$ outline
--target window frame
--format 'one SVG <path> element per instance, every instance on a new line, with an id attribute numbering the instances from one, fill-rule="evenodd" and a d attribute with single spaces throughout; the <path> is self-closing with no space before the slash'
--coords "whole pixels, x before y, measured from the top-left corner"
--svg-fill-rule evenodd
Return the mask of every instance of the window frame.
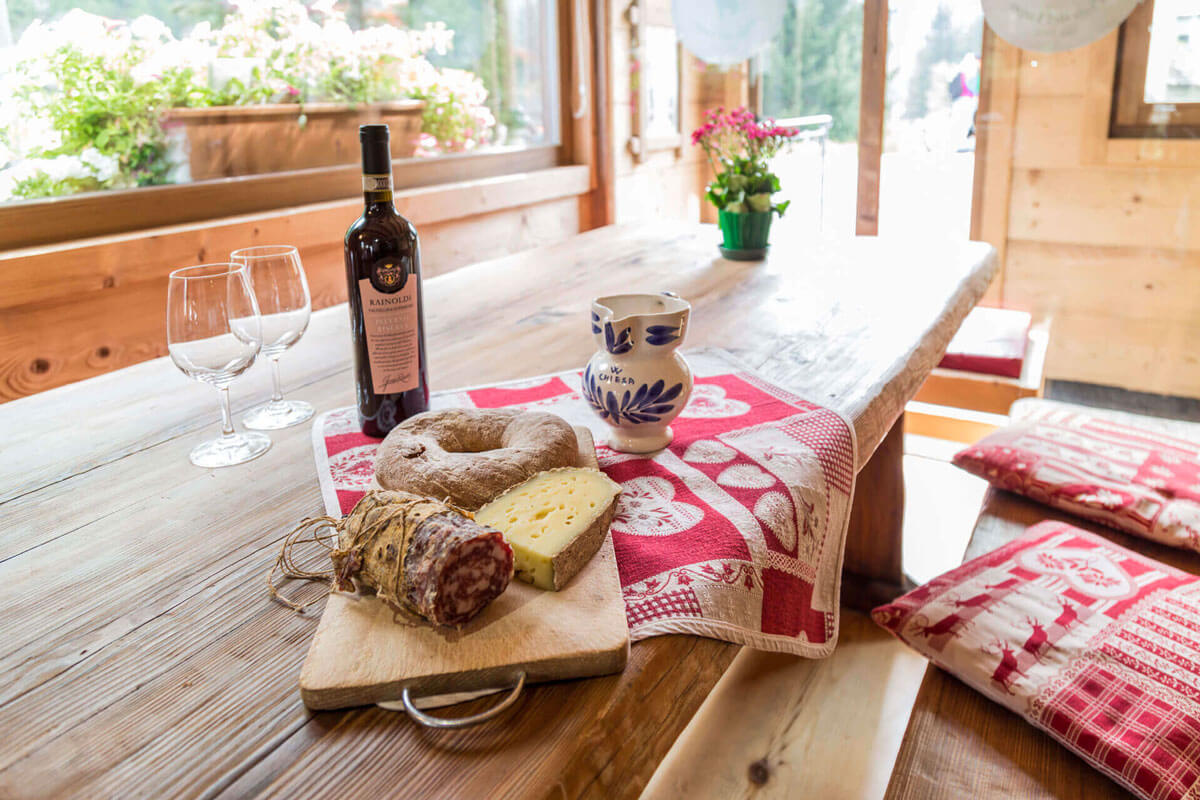
<path id="1" fill-rule="evenodd" d="M 214 220 L 241 215 L 276 211 L 324 202 L 345 200 L 358 195 L 360 165 L 352 164 L 216 179 L 179 184 L 93 192 L 0 204 L 0 251 Z M 575 121 L 571 115 L 573 50 L 580 41 L 575 27 L 588 21 L 575 20 L 571 0 L 554 0 L 558 54 L 546 60 L 558 68 L 553 87 L 558 96 L 557 144 L 393 160 L 394 183 L 397 190 L 437 186 L 588 163 L 588 154 L 572 134 Z"/>
<path id="2" fill-rule="evenodd" d="M 1154 0 L 1143 0 L 1120 27 L 1113 87 L 1112 115 L 1109 138 L 1176 139 L 1200 138 L 1200 102 L 1184 103 L 1147 103 L 1144 99 L 1154 5 Z M 1154 119 L 1165 111 L 1170 113 L 1171 121 L 1165 124 Z"/>

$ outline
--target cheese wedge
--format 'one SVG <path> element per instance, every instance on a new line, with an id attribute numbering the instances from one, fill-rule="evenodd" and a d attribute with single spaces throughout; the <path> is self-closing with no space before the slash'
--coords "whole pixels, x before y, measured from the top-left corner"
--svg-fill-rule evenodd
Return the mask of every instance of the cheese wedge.
<path id="1" fill-rule="evenodd" d="M 501 531 L 514 551 L 515 577 L 542 589 L 560 590 L 588 563 L 604 541 L 622 488 L 597 469 L 568 467 L 540 472 L 497 497 L 475 512 L 476 521 Z"/>

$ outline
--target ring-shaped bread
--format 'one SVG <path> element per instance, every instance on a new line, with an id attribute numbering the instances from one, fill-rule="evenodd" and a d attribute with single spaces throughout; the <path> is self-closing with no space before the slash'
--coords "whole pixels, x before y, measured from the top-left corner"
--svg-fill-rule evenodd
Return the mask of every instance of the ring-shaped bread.
<path id="1" fill-rule="evenodd" d="M 447 409 L 421 413 L 406 420 L 391 431 L 379 447 L 375 463 L 375 479 L 385 489 L 406 491 L 449 502 L 466 510 L 476 510 L 496 496 L 541 471 L 576 465 L 577 443 L 574 430 L 565 420 L 553 414 L 505 409 Z"/>

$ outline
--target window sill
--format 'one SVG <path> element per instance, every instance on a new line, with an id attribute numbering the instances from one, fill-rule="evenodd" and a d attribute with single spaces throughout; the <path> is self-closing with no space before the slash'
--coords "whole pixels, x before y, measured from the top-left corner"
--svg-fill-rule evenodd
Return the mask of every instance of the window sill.
<path id="1" fill-rule="evenodd" d="M 265 242 L 274 238 L 297 245 L 303 251 L 336 243 L 340 254 L 340 237 L 359 212 L 363 201 L 358 197 L 270 211 L 0 252 L 0 310 L 163 278 L 175 266 L 212 260 L 252 240 Z M 573 165 L 401 190 L 394 194 L 397 209 L 419 227 L 582 195 L 591 190 L 589 167 Z"/>
<path id="2" fill-rule="evenodd" d="M 291 172 L 210 180 L 195 183 L 101 192 L 0 205 L 0 250 L 155 228 L 347 198 L 358 194 L 360 167 L 353 165 L 315 168 Z M 433 186 L 552 168 L 562 160 L 559 147 L 545 146 L 506 152 L 460 154 L 428 159 L 405 159 L 394 163 L 395 184 L 398 190 Z"/>

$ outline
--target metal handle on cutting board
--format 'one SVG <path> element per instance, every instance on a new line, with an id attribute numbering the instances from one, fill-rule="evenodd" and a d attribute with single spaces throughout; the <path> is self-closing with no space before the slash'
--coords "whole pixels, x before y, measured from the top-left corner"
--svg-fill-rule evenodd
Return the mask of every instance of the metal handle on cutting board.
<path id="1" fill-rule="evenodd" d="M 450 718 L 433 716 L 425 713 L 416 707 L 408 687 L 402 690 L 401 701 L 406 711 L 414 721 L 431 728 L 448 729 L 464 728 L 485 722 L 495 717 L 514 704 L 522 692 L 526 679 L 526 673 L 520 670 L 515 684 L 508 695 L 497 705 L 485 711 L 465 717 Z"/>

